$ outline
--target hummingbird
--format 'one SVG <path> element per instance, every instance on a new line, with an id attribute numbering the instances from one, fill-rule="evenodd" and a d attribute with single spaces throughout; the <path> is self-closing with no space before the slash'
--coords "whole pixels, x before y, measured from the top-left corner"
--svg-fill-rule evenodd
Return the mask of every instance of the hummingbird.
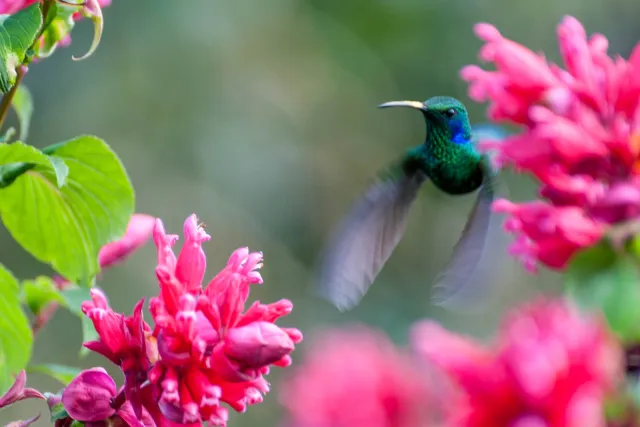
<path id="1" fill-rule="evenodd" d="M 426 123 L 426 140 L 420 145 L 409 149 L 398 159 L 384 169 L 356 203 L 337 229 L 321 260 L 320 279 L 316 284 L 318 293 L 332 303 L 341 311 L 349 310 L 359 303 L 399 243 L 405 231 L 408 215 L 420 188 L 426 181 L 430 181 L 440 190 L 447 194 L 457 196 L 478 192 L 476 200 L 462 233 L 443 272 L 436 279 L 433 288 L 434 304 L 445 305 L 475 281 L 474 275 L 478 269 L 491 229 L 495 229 L 491 205 L 496 196 L 496 181 L 498 170 L 491 166 L 488 154 L 480 153 L 477 148 L 478 134 L 499 140 L 506 136 L 498 127 L 486 125 L 472 129 L 466 109 L 462 102 L 452 97 L 436 96 L 423 101 L 394 101 L 381 104 L 379 108 L 406 107 L 421 111 Z"/>

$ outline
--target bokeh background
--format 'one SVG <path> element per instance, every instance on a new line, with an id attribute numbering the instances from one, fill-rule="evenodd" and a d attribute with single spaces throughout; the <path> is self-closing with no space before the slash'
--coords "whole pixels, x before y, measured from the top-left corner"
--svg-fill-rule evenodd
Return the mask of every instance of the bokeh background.
<path id="1" fill-rule="evenodd" d="M 555 26 L 566 13 L 578 17 L 590 32 L 602 32 L 609 38 L 611 51 L 626 56 L 640 36 L 637 20 L 640 4 L 632 0 L 347 0 L 271 0 L 264 2 L 243 0 L 117 1 L 105 11 L 105 34 L 97 53 L 87 61 L 73 62 L 70 55 L 83 53 L 90 43 L 91 23 L 83 21 L 73 33 L 74 44 L 31 68 L 25 82 L 34 94 L 36 105 L 29 142 L 42 146 L 88 132 L 102 137 L 119 153 L 136 187 L 138 211 L 162 217 L 169 232 L 180 232 L 185 217 L 196 211 L 213 238 L 206 245 L 209 277 L 222 267 L 232 250 L 243 245 L 265 252 L 264 286 L 254 287 L 251 297 L 267 302 L 289 297 L 295 304 L 294 313 L 282 322 L 300 328 L 310 341 L 318 328 L 358 321 L 382 328 L 398 343 L 405 343 L 409 325 L 421 317 L 435 318 L 454 330 L 489 338 L 504 310 L 518 301 L 557 289 L 558 277 L 545 271 L 534 279 L 505 255 L 493 264 L 495 288 L 488 305 L 472 312 L 452 312 L 429 305 L 430 284 L 443 266 L 465 222 L 474 197 L 448 197 L 426 184 L 411 215 L 407 234 L 361 305 L 342 315 L 308 290 L 314 265 L 332 229 L 377 171 L 408 147 L 422 142 L 425 128 L 420 114 L 406 110 L 377 110 L 375 105 L 393 99 L 424 99 L 436 95 L 450 95 L 467 102 L 473 121 L 484 121 L 485 107 L 470 102 L 457 72 L 463 65 L 477 62 L 478 41 L 471 30 L 474 23 L 484 20 L 496 25 L 503 33 L 557 61 Z M 150 242 L 121 266 L 105 272 L 100 281 L 115 309 L 129 313 L 138 298 L 156 295 L 155 250 Z M 80 322 L 62 309 L 38 338 L 32 360 L 90 367 L 105 363 L 93 354 L 79 362 Z M 230 426 L 278 425 L 280 417 L 276 394 L 283 372 L 274 370 L 270 377 L 274 388 L 263 404 L 249 408 L 247 414 L 231 417 Z M 20 279 L 51 273 L 18 247 L 4 229 L 0 233 L 0 258 Z M 37 425 L 49 425 L 45 403 L 26 402 L 2 412 L 0 421 L 6 422 L 41 411 L 44 417 Z M 529 179 L 506 173 L 504 177 L 511 198 L 524 201 L 534 195 L 534 187 Z M 29 383 L 55 392 L 60 386 L 52 380 L 32 374 Z M 294 362 L 304 356 L 305 342 L 294 354 Z"/>

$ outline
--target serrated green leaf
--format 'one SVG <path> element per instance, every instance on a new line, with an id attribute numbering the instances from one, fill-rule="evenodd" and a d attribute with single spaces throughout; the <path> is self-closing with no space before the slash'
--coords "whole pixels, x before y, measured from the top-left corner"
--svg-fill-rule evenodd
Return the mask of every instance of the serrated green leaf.
<path id="1" fill-rule="evenodd" d="M 80 317 L 85 317 L 81 309 L 81 306 L 84 301 L 90 301 L 91 299 L 90 289 L 85 287 L 73 287 L 60 292 L 60 295 L 63 300 L 63 305 L 70 311 Z"/>
<path id="2" fill-rule="evenodd" d="M 0 192 L 0 214 L 5 225 L 16 241 L 40 261 L 50 263 L 59 274 L 76 283 L 90 283 L 90 278 L 99 273 L 98 252 L 102 246 L 121 237 L 134 210 L 134 191 L 124 168 L 117 156 L 104 141 L 92 136 L 83 136 L 57 145 L 54 156 L 63 160 L 70 169 L 66 185 L 61 188 L 54 187 L 55 178 L 50 168 L 46 168 L 39 165 L 16 179 L 14 183 Z"/>
<path id="3" fill-rule="evenodd" d="M 35 365 L 29 366 L 28 371 L 33 372 L 41 373 L 49 376 L 57 380 L 66 386 L 83 370 L 79 368 L 55 364 L 43 364 L 41 365 Z"/>
<path id="4" fill-rule="evenodd" d="M 59 42 L 69 35 L 74 26 L 73 14 L 81 10 L 81 6 L 74 6 L 53 2 L 49 8 L 45 22 L 45 29 L 42 35 L 42 42 L 38 48 L 37 57 L 44 58 L 50 56 L 55 50 Z"/>
<path id="5" fill-rule="evenodd" d="M 61 188 L 64 184 L 69 170 L 63 159 L 55 158 L 46 155 L 36 148 L 18 141 L 10 144 L 0 144 L 0 188 L 9 186 L 20 176 L 37 165 L 40 169 L 55 173 L 55 185 Z"/>
<path id="6" fill-rule="evenodd" d="M 19 139 L 24 141 L 27 138 L 32 115 L 33 113 L 33 100 L 30 92 L 23 83 L 16 90 L 12 101 L 12 105 L 18 117 L 20 125 L 20 132 Z"/>
<path id="7" fill-rule="evenodd" d="M 623 342 L 637 342 L 640 338 L 640 285 L 640 272 L 636 263 L 632 258 L 624 253 L 616 253 L 607 241 L 603 241 L 597 245 L 580 253 L 574 258 L 565 275 L 566 292 L 570 298 L 577 302 L 579 306 L 589 310 L 599 310 L 604 314 L 610 328 Z"/>
<path id="8" fill-rule="evenodd" d="M 42 26 L 42 13 L 40 7 L 40 3 L 36 3 L 19 11 L 12 15 L 0 15 L 0 91 L 7 93 L 11 88 L 15 82 L 17 74 L 16 69 L 24 61 L 27 51 L 35 40 Z"/>
<path id="9" fill-rule="evenodd" d="M 13 276 L 4 266 L 0 263 L 0 396 L 12 385 L 14 380 L 13 376 L 26 366 L 30 358 L 33 341 L 32 332 L 27 318 L 20 305 L 18 281 Z"/>
<path id="10" fill-rule="evenodd" d="M 34 315 L 38 315 L 43 308 L 52 302 L 64 303 L 65 302 L 52 279 L 44 276 L 40 276 L 33 280 L 26 280 L 22 282 L 22 290 L 24 301 Z"/>

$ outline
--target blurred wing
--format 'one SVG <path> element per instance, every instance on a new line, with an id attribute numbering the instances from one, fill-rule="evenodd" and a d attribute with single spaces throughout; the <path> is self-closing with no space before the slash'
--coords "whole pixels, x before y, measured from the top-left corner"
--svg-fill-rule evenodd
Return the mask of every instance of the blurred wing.
<path id="1" fill-rule="evenodd" d="M 338 229 L 325 253 L 320 272 L 320 278 L 316 286 L 319 295 L 330 301 L 342 312 L 356 306 L 369 288 L 399 242 L 405 230 L 408 213 L 420 187 L 426 179 L 426 175 L 419 170 L 407 172 L 399 164 L 393 174 L 375 182 L 355 205 Z"/>
<path id="2" fill-rule="evenodd" d="M 492 274 L 496 269 L 495 261 L 497 257 L 492 255 L 502 254 L 501 248 L 503 235 L 501 231 L 502 216 L 491 211 L 491 206 L 496 197 L 498 184 L 498 170 L 494 170 L 491 164 L 492 153 L 486 153 L 484 183 L 479 192 L 474 206 L 460 238 L 455 247 L 449 262 L 441 274 L 436 278 L 433 290 L 433 303 L 450 308 L 467 308 L 480 302 L 481 297 L 486 297 L 487 288 L 493 279 Z M 486 140 L 501 141 L 509 134 L 501 127 L 489 124 L 481 124 L 473 127 L 473 133 L 475 142 Z"/>
<path id="3" fill-rule="evenodd" d="M 477 278 L 474 274 L 479 266 L 484 253 L 488 236 L 498 224 L 498 232 L 500 223 L 491 219 L 496 215 L 491 212 L 491 206 L 494 199 L 494 185 L 492 177 L 486 177 L 484 183 L 479 192 L 474 206 L 471 212 L 461 236 L 454 248 L 449 262 L 442 273 L 436 278 L 433 290 L 433 304 L 445 306 L 455 305 L 459 302 L 463 302 L 477 295 L 469 295 L 467 287 L 475 286 Z M 457 301 L 462 297 L 463 301 Z"/>

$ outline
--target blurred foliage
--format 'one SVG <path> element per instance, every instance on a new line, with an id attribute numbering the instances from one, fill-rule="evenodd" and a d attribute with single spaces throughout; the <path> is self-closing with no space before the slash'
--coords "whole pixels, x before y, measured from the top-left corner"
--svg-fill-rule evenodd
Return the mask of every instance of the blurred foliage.
<path id="1" fill-rule="evenodd" d="M 495 267 L 496 293 L 490 305 L 468 313 L 453 313 L 429 306 L 429 284 L 446 261 L 463 225 L 474 197 L 447 197 L 429 186 L 423 190 L 409 220 L 407 234 L 361 305 L 344 315 L 309 292 L 311 272 L 330 231 L 373 175 L 407 146 L 420 144 L 424 136 L 422 117 L 405 110 L 383 111 L 374 107 L 381 102 L 397 99 L 420 99 L 445 94 L 467 101 L 473 121 L 484 121 L 484 106 L 469 103 L 464 82 L 457 77 L 460 66 L 475 62 L 479 43 L 471 28 L 479 20 L 495 24 L 506 35 L 557 60 L 555 27 L 565 13 L 580 18 L 589 32 L 601 32 L 609 37 L 611 50 L 626 55 L 640 37 L 637 21 L 640 3 L 629 0 L 582 0 L 519 2 L 503 0 L 271 0 L 266 6 L 251 1 L 193 0 L 186 2 L 131 2 L 116 0 L 105 12 L 103 41 L 93 58 L 74 63 L 70 56 L 84 53 L 92 40 L 92 23 L 79 22 L 72 44 L 41 64 L 33 65 L 24 81 L 32 92 L 36 111 L 31 122 L 30 142 L 40 146 L 78 134 L 98 134 L 120 155 L 136 188 L 137 210 L 162 217 L 169 232 L 179 232 L 185 217 L 196 211 L 212 237 L 205 247 L 212 276 L 236 247 L 244 245 L 265 252 L 264 285 L 254 287 L 251 297 L 266 302 L 288 297 L 296 305 L 287 322 L 301 329 L 310 340 L 315 330 L 329 324 L 362 321 L 385 329 L 397 342 L 405 342 L 408 325 L 422 316 L 439 319 L 446 327 L 487 338 L 505 308 L 538 292 L 561 292 L 559 277 L 547 272 L 534 279 L 505 255 Z M 149 244 L 120 267 L 105 272 L 98 282 L 107 292 L 115 309 L 130 313 L 137 299 L 156 294 L 154 247 Z M 51 323 L 39 334 L 34 353 L 34 363 L 76 364 L 82 329 L 70 313 L 60 309 Z M 19 278 L 51 273 L 20 249 L 5 230 L 1 232 L 0 260 Z M 264 403 L 230 419 L 230 426 L 278 425 L 277 399 L 279 371 L 272 371 L 273 388 Z M 529 179 L 504 174 L 511 199 L 525 200 L 535 196 Z M 2 421 L 23 418 L 38 410 L 46 414 L 45 404 L 25 402 L 2 412 Z M 55 390 L 61 386 L 54 380 L 35 374 L 29 376 L 30 385 Z M 86 367 L 102 364 L 103 359 L 91 354 L 81 362 Z M 305 342 L 294 354 L 294 361 L 305 353 Z M 46 418 L 35 425 L 46 425 Z"/>

